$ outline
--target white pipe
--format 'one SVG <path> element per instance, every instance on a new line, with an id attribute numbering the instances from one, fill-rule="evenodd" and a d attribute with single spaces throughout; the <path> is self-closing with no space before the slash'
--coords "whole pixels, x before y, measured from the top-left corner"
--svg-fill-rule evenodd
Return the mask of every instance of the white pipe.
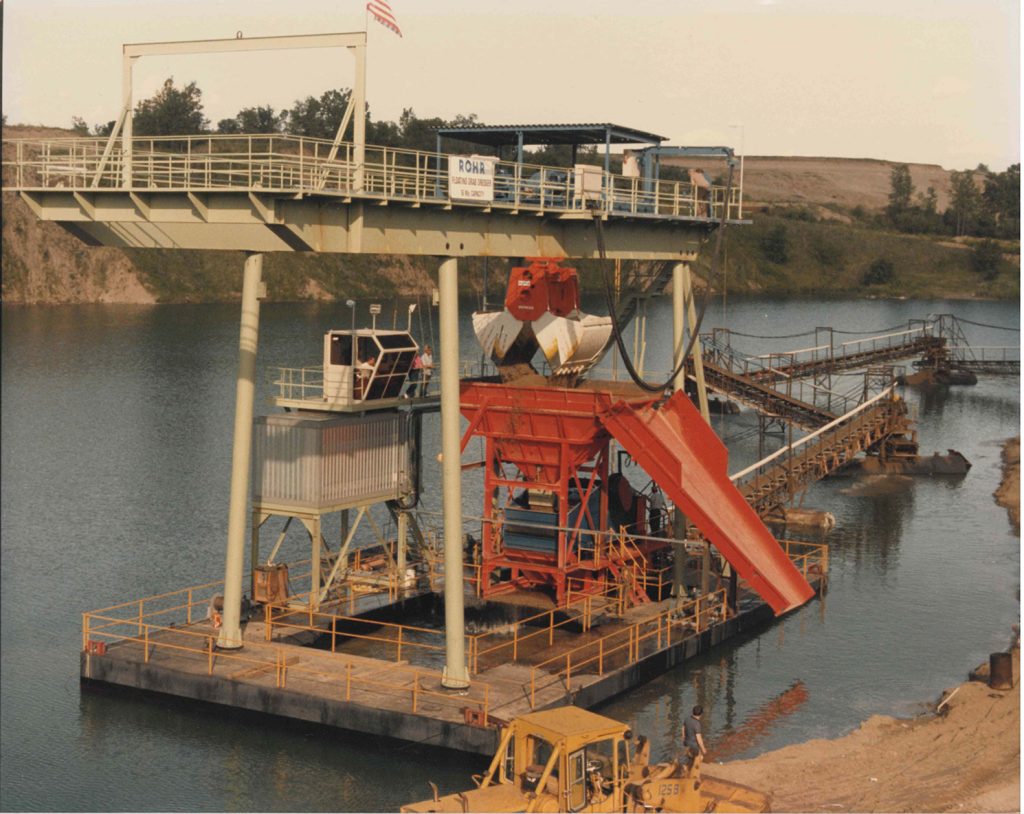
<path id="1" fill-rule="evenodd" d="M 772 454 L 741 471 L 730 476 L 730 481 L 735 481 L 784 454 L 793 450 L 825 432 L 844 422 L 853 416 L 861 412 L 874 403 L 892 392 L 894 388 L 891 386 L 847 413 L 837 418 L 831 422 L 791 444 L 781 448 Z"/>
<path id="2" fill-rule="evenodd" d="M 881 335 L 874 336 L 856 340 L 851 340 L 841 343 L 841 348 L 849 345 L 896 337 L 904 336 L 912 334 L 921 333 L 923 336 L 925 332 L 925 327 L 911 329 L 904 331 Z"/>
<path id="3" fill-rule="evenodd" d="M 441 685 L 450 689 L 464 689 L 470 685 L 465 655 L 462 543 L 461 456 L 457 265 L 457 258 L 446 258 L 439 269 L 440 353 L 443 512 L 444 516 L 444 580 L 446 661 Z"/>
<path id="4" fill-rule="evenodd" d="M 775 353 L 763 354 L 753 357 L 760 359 L 769 358 L 773 356 L 791 355 L 795 355 L 817 351 L 831 347 L 831 345 L 826 344 L 813 347 L 796 350 L 784 351 Z"/>

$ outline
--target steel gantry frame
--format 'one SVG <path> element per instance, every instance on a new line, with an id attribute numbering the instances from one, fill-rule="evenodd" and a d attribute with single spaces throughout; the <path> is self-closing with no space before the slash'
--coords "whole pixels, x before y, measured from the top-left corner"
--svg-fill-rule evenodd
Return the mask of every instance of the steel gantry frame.
<path id="1" fill-rule="evenodd" d="M 696 191 L 683 182 L 659 183 L 639 196 L 634 181 L 606 173 L 598 205 L 577 206 L 571 190 L 539 188 L 536 203 L 526 200 L 522 166 L 517 169 L 511 199 L 484 205 L 416 194 L 399 195 L 400 181 L 428 177 L 415 151 L 382 151 L 368 164 L 365 137 L 366 32 L 125 44 L 122 50 L 122 107 L 110 139 L 20 142 L 5 151 L 5 175 L 39 219 L 55 222 L 87 244 L 145 248 L 230 249 L 246 251 L 242 289 L 232 466 L 225 568 L 224 613 L 217 644 L 226 651 L 243 647 L 240 618 L 260 307 L 264 292 L 262 254 L 268 251 L 308 251 L 342 253 L 391 253 L 439 257 L 442 488 L 444 493 L 446 648 L 444 686 L 455 689 L 468 687 L 463 618 L 458 310 L 458 256 L 592 258 L 672 261 L 677 291 L 687 288 L 684 270 L 718 222 L 738 223 L 739 190 L 712 190 L 711 217 L 695 217 Z M 240 150 L 216 136 L 141 139 L 133 135 L 132 67 L 141 56 L 343 47 L 354 53 L 356 64 L 353 96 L 333 142 L 277 136 L 235 136 Z M 681 299 L 673 309 L 677 358 L 681 354 L 685 306 Z M 269 139 L 266 153 L 254 152 L 255 139 Z M 603 222 L 603 244 L 599 251 L 595 217 Z M 350 123 L 353 142 L 342 141 Z M 430 170 L 436 179 L 442 169 L 435 164 Z"/>

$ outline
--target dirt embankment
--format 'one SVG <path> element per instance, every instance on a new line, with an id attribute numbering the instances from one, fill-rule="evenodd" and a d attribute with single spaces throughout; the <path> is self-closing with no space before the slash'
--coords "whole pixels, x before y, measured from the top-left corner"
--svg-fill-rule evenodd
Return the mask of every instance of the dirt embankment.
<path id="1" fill-rule="evenodd" d="M 820 218 L 847 221 L 851 219 L 835 209 L 849 210 L 859 206 L 868 211 L 880 211 L 886 207 L 891 189 L 891 175 L 893 168 L 903 163 L 874 159 L 860 159 L 817 157 L 790 157 L 750 156 L 744 158 L 743 187 L 745 205 L 753 212 L 764 206 L 805 206 L 814 209 Z M 924 195 L 929 188 L 935 189 L 937 209 L 942 211 L 949 207 L 951 189 L 950 171 L 934 164 L 908 164 L 915 191 Z M 666 166 L 693 167 L 703 162 L 692 160 L 663 158 L 661 163 Z M 976 172 L 975 179 L 980 188 L 984 175 Z"/>
<path id="2" fill-rule="evenodd" d="M 1003 477 L 999 486 L 994 494 L 997 504 L 1006 508 L 1018 538 L 1020 534 L 1020 435 L 1005 442 L 1002 452 L 1003 468 Z"/>
<path id="3" fill-rule="evenodd" d="M 977 678 L 945 692 L 932 713 L 910 720 L 874 715 L 848 736 L 832 740 L 814 740 L 780 749 L 749 760 L 708 766 L 708 773 L 770 792 L 774 811 L 835 812 L 1016 812 L 1020 811 L 1020 654 L 1018 633 L 1015 629 L 1011 647 L 1015 687 L 1008 691 L 992 690 L 987 684 L 987 663 L 974 672 Z M 999 504 L 1007 507 L 1019 536 L 1020 474 L 1020 436 L 1007 441 L 1003 450 L 1003 481 L 994 496 Z"/>
<path id="4" fill-rule="evenodd" d="M 1020 810 L 1020 686 L 1000 692 L 979 681 L 970 681 L 944 694 L 941 712 L 907 720 L 874 715 L 851 734 L 835 740 L 813 740 L 765 754 L 751 760 L 707 765 L 707 773 L 770 792 L 774 811 L 833 812 L 1015 812 Z M 1019 648 L 1013 650 L 1014 677 L 1019 677 Z"/>

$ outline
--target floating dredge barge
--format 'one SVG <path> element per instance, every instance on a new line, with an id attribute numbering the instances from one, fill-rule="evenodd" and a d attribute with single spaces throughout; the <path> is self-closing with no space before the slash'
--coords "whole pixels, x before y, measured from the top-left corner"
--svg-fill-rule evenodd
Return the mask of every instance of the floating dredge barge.
<path id="1" fill-rule="evenodd" d="M 836 408 L 826 378 L 845 365 L 866 366 L 920 352 L 937 365 L 964 360 L 926 323 L 837 352 L 832 341 L 778 358 L 742 358 L 719 333 L 700 338 L 688 267 L 712 233 L 743 222 L 742 190 L 732 186 L 733 150 L 666 146 L 660 136 L 613 124 L 465 127 L 440 130 L 435 153 L 375 147 L 364 142 L 366 32 L 124 45 L 124 106 L 109 139 L 12 140 L 5 151 L 5 179 L 41 219 L 56 223 L 89 245 L 244 250 L 243 279 L 231 493 L 223 580 L 83 613 L 81 679 L 486 754 L 495 752 L 500 721 L 572 701 L 590 707 L 809 600 L 827 581 L 827 547 L 776 539 L 763 523 L 809 483 L 866 450 L 882 459 L 916 456 L 916 442 L 889 368 L 869 367 L 861 400 Z M 274 403 L 286 412 L 253 418 L 263 253 L 276 251 L 439 255 L 439 376 L 410 393 L 408 379 L 420 348 L 409 331 L 354 327 L 325 335 L 323 365 L 276 372 Z M 351 102 L 333 142 L 278 134 L 136 138 L 132 132 L 134 62 L 151 55 L 309 48 L 345 48 L 356 61 Z M 587 375 L 646 298 L 672 282 L 674 376 L 655 389 L 590 380 Z M 491 378 L 460 376 L 458 277 L 459 257 L 534 258 L 513 270 L 504 310 L 475 314 L 473 327 L 498 373 Z M 709 426 L 707 388 L 759 410 L 763 424 L 796 425 L 810 433 L 746 473 L 728 475 L 726 450 Z M 608 316 L 582 315 L 572 258 L 647 261 L 620 281 L 637 296 L 610 304 Z M 443 523 L 418 510 L 423 413 L 440 410 Z M 483 438 L 483 506 L 464 517 L 462 453 L 473 436 Z M 572 168 L 533 167 L 524 161 L 523 144 L 570 144 Z M 729 173 L 723 187 L 691 174 L 662 177 L 660 168 L 718 161 Z M 675 514 L 665 517 L 654 492 L 628 479 L 613 443 L 675 504 Z M 459 156 L 441 150 L 443 139 L 493 148 L 496 156 Z M 500 615 L 505 624 L 483 632 L 466 632 L 466 603 L 472 614 Z M 575 163 L 578 145 L 604 145 L 603 165 Z M 610 145 L 629 145 L 637 162 L 613 172 Z M 301 530 L 310 556 L 285 556 L 289 534 Z M 407 623 L 444 605 L 444 627 Z M 808 399 L 794 388 L 800 376 L 813 376 L 818 390 Z M 551 375 L 541 376 L 530 366 L 539 350 Z M 245 566 L 247 513 L 251 498 L 250 564 Z M 269 554 L 260 536 L 278 526 Z M 993 360 L 1019 371 L 1019 360 Z M 684 394 L 691 384 L 700 412 Z"/>

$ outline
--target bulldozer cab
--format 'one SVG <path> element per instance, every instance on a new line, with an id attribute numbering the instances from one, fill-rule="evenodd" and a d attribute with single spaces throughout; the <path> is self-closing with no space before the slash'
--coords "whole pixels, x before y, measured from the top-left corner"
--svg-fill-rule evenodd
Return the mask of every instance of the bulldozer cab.
<path id="1" fill-rule="evenodd" d="M 505 750 L 499 764 L 483 782 L 513 783 L 527 797 L 535 795 L 539 805 L 545 797 L 561 811 L 609 811 L 621 809 L 622 786 L 629 773 L 629 754 L 625 725 L 580 708 L 568 707 L 525 715 L 516 720 L 505 735 Z M 548 806 L 540 805 L 532 810 L 543 810 Z"/>

